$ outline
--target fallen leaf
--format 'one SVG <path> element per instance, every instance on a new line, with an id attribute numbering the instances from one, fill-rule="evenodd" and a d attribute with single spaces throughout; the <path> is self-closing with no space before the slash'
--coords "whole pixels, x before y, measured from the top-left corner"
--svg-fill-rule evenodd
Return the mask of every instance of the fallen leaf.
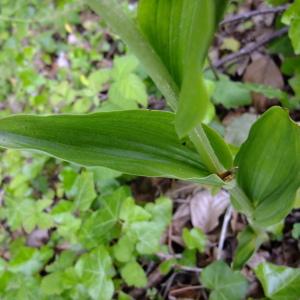
<path id="1" fill-rule="evenodd" d="M 243 77 L 243 81 L 246 82 L 261 84 L 279 89 L 282 89 L 284 86 L 284 81 L 280 70 L 271 57 L 265 55 L 253 61 L 247 68 Z M 252 97 L 253 103 L 257 111 L 260 112 L 265 111 L 268 106 L 270 106 L 268 99 L 264 96 L 260 94 L 256 93 L 252 93 Z"/>
<path id="2" fill-rule="evenodd" d="M 210 192 L 206 190 L 197 193 L 193 196 L 190 202 L 191 221 L 194 227 L 198 227 L 202 229 L 206 233 L 211 231 L 218 226 L 219 222 L 219 217 L 222 215 L 229 204 L 229 194 L 224 191 L 219 192 L 216 196 L 212 196 Z"/>

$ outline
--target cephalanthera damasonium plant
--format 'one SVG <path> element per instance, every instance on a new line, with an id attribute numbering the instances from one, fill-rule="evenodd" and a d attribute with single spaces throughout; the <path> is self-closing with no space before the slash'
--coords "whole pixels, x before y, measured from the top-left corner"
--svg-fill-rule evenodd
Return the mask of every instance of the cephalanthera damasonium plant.
<path id="1" fill-rule="evenodd" d="M 206 123 L 213 108 L 206 90 L 202 70 L 212 38 L 227 4 L 227 0 L 139 0 L 136 20 L 132 19 L 126 15 L 116 1 L 108 0 L 87 0 L 88 5 L 106 21 L 111 27 L 127 44 L 131 50 L 138 58 L 166 99 L 172 112 L 143 110 L 104 112 L 85 115 L 57 115 L 45 116 L 19 115 L 0 119 L 0 146 L 6 148 L 38 150 L 59 158 L 85 166 L 103 166 L 134 175 L 167 177 L 191 181 L 227 189 L 231 195 L 232 204 L 236 210 L 248 216 L 249 226 L 239 235 L 239 244 L 233 264 L 235 268 L 240 268 L 250 257 L 263 240 L 269 227 L 281 221 L 292 209 L 296 192 L 300 185 L 300 127 L 290 119 L 287 111 L 279 107 L 273 107 L 263 114 L 253 126 L 248 137 L 234 158 L 224 139 Z"/>

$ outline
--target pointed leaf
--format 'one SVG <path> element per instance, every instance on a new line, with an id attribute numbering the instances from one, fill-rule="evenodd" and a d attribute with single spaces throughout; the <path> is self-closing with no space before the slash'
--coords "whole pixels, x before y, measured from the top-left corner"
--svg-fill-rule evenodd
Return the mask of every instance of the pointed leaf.
<path id="1" fill-rule="evenodd" d="M 209 298 L 211 300 L 237 300 L 244 299 L 247 289 L 248 285 L 246 279 L 237 271 L 233 271 L 222 261 L 216 261 L 204 269 L 201 275 L 200 279 L 204 286 L 212 291 Z"/>
<path id="2" fill-rule="evenodd" d="M 42 151 L 59 158 L 87 166 L 102 166 L 135 175 L 169 177 L 200 181 L 219 185 L 223 182 L 215 176 L 206 178 L 209 174 L 195 150 L 184 145 L 179 140 L 174 129 L 174 114 L 165 112 L 139 110 L 141 111 L 127 111 L 100 113 L 85 115 L 66 115 L 38 116 L 20 115 L 0 119 L 0 146 L 6 148 L 31 149 Z"/>
<path id="3" fill-rule="evenodd" d="M 253 221 L 260 226 L 266 226 L 276 224 L 289 213 L 293 206 L 297 189 L 300 185 L 300 161 L 299 157 L 300 149 L 300 127 L 289 118 L 288 112 L 278 107 L 273 107 L 266 112 L 253 126 L 247 140 L 242 146 L 236 158 L 236 163 L 238 167 L 237 180 L 238 184 L 244 191 L 254 206 Z"/>
<path id="4" fill-rule="evenodd" d="M 204 82 L 201 75 L 201 71 L 205 57 L 214 32 L 216 19 L 216 2 L 209 0 L 178 0 L 174 1 L 156 0 L 143 0 L 139 1 L 138 12 L 138 22 L 142 30 L 157 53 L 162 60 L 180 90 L 178 114 L 176 120 L 176 128 L 179 135 L 184 136 L 199 123 L 204 120 L 210 105 L 208 96 Z"/>
<path id="5" fill-rule="evenodd" d="M 264 292 L 268 299 L 275 300 L 294 300 L 300 298 L 300 288 L 299 290 L 300 282 L 300 269 L 295 269 L 283 266 L 278 266 L 268 263 L 262 263 L 256 268 L 255 272 L 263 287 Z"/>
<path id="6" fill-rule="evenodd" d="M 244 265 L 252 256 L 259 247 L 264 241 L 267 237 L 266 234 L 262 233 L 255 232 L 252 228 L 248 226 L 238 235 L 238 246 L 234 256 L 233 265 L 233 269 L 241 269 Z"/>

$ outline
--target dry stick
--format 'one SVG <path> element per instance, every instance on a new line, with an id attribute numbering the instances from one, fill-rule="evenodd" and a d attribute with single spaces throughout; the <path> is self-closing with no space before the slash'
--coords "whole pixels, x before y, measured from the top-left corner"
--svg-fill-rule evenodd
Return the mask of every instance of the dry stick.
<path id="1" fill-rule="evenodd" d="M 217 61 L 214 65 L 215 68 L 219 68 L 225 64 L 236 60 L 242 57 L 250 54 L 274 39 L 278 38 L 284 35 L 288 32 L 289 27 L 283 27 L 283 28 L 265 37 L 253 44 L 245 47 L 240 50 L 239 51 L 226 56 L 223 58 Z"/>
<path id="2" fill-rule="evenodd" d="M 230 17 L 224 20 L 220 23 L 220 26 L 222 26 L 229 23 L 232 23 L 246 20 L 258 15 L 273 14 L 281 13 L 282 12 L 286 10 L 289 6 L 289 4 L 285 4 L 277 7 L 272 8 L 268 8 L 259 10 L 252 11 L 237 15 Z"/>
<path id="3" fill-rule="evenodd" d="M 217 256 L 217 260 L 220 260 L 222 257 L 222 252 L 224 245 L 224 244 L 227 234 L 228 227 L 232 214 L 233 211 L 231 206 L 229 206 L 226 212 L 223 223 L 220 237 L 219 242 Z"/>

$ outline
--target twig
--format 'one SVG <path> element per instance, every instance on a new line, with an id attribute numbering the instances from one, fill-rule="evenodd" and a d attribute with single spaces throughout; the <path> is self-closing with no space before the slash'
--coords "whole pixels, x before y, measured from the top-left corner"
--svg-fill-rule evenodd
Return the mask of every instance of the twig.
<path id="1" fill-rule="evenodd" d="M 224 65 L 224 64 L 237 60 L 242 57 L 250 54 L 274 39 L 278 38 L 282 36 L 287 33 L 289 28 L 287 27 L 283 27 L 283 28 L 263 38 L 255 43 L 245 47 L 240 50 L 239 51 L 226 56 L 218 61 L 214 63 L 214 67 L 217 69 Z"/>
<path id="2" fill-rule="evenodd" d="M 217 256 L 217 260 L 220 260 L 222 257 L 222 252 L 224 245 L 225 240 L 227 235 L 228 226 L 232 215 L 232 208 L 233 207 L 229 206 L 226 212 L 223 223 L 220 237 L 219 242 Z"/>
<path id="3" fill-rule="evenodd" d="M 175 295 L 179 293 L 190 291 L 194 290 L 198 290 L 203 289 L 203 286 L 201 285 L 196 285 L 194 286 L 190 286 L 179 288 L 175 290 L 172 291 L 172 295 L 175 294 Z"/>
<path id="4" fill-rule="evenodd" d="M 224 20 L 220 23 L 220 26 L 222 26 L 229 23 L 239 22 L 240 21 L 244 21 L 258 15 L 273 14 L 275 14 L 280 13 L 286 10 L 289 6 L 289 4 L 285 4 L 280 6 L 269 8 L 258 10 L 252 11 L 237 15 L 235 15 Z"/>
<path id="5" fill-rule="evenodd" d="M 185 272 L 201 273 L 202 271 L 202 269 L 201 268 L 193 267 L 183 266 L 179 265 L 175 265 L 175 268 L 178 270 L 187 271 Z"/>

